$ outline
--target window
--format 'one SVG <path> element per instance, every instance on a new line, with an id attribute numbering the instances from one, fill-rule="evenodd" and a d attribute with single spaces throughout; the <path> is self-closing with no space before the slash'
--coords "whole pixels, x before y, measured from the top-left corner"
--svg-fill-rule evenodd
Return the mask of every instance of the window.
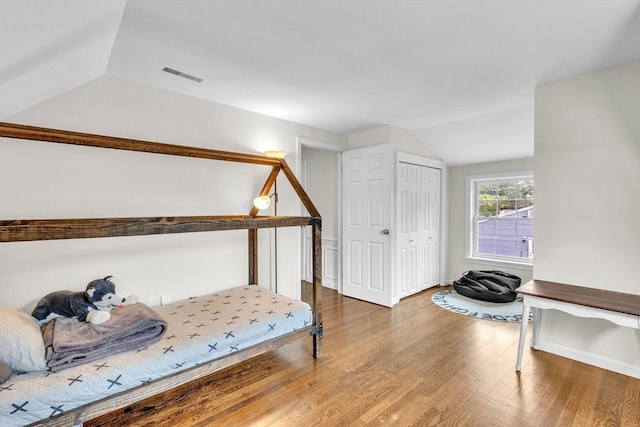
<path id="1" fill-rule="evenodd" d="M 471 176 L 467 177 L 468 207 L 468 219 L 467 248 L 468 260 L 508 266 L 532 266 L 534 246 L 533 233 L 534 201 L 534 181 L 532 172 L 515 173 Z"/>

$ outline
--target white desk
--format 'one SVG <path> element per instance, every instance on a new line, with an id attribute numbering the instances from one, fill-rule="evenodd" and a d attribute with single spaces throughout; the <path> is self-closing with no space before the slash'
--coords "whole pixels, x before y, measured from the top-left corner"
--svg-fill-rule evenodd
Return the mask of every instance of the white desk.
<path id="1" fill-rule="evenodd" d="M 523 297 L 523 309 L 516 367 L 516 371 L 520 371 L 529 316 L 529 310 L 533 308 L 533 334 L 531 342 L 531 346 L 537 349 L 540 323 L 544 309 L 553 309 L 560 310 L 579 317 L 599 318 L 608 320 L 616 324 L 640 330 L 640 295 L 636 295 L 537 280 L 533 280 L 516 289 Z"/>

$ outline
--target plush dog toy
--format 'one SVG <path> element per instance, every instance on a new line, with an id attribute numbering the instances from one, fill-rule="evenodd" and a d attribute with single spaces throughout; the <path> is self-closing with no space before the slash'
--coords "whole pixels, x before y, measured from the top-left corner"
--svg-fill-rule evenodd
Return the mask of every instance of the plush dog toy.
<path id="1" fill-rule="evenodd" d="M 56 317 L 76 317 L 80 321 L 95 324 L 100 324 L 106 322 L 110 319 L 110 310 L 114 307 L 136 303 L 134 295 L 127 299 L 115 293 L 115 284 L 109 280 L 113 277 L 108 276 L 103 279 L 98 279 L 89 283 L 84 292 L 65 291 L 67 290 L 53 292 L 40 299 L 33 311 L 32 315 L 42 324 L 47 322 Z"/>

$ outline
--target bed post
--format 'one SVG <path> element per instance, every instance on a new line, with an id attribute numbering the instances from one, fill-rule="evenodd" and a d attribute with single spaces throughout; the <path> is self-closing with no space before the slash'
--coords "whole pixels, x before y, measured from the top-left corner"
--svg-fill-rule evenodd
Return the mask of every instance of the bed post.
<path id="1" fill-rule="evenodd" d="M 322 326 L 322 286 L 321 282 L 322 276 L 321 234 L 321 219 L 317 218 L 313 223 L 312 243 L 313 249 L 313 296 L 312 300 L 313 310 L 313 357 L 318 358 L 321 354 L 321 350 L 320 343 L 323 331 Z"/>
<path id="2" fill-rule="evenodd" d="M 249 258 L 248 262 L 249 266 L 249 275 L 248 279 L 249 285 L 258 285 L 258 256 L 257 252 L 258 246 L 257 238 L 258 234 L 258 229 L 252 228 L 248 230 L 248 254 Z"/>
<path id="3" fill-rule="evenodd" d="M 321 215 L 284 159 L 280 159 L 282 171 L 305 207 L 310 216 L 309 224 L 313 227 L 312 237 L 313 257 L 313 295 L 312 300 L 313 322 L 313 328 L 310 330 L 313 337 L 313 357 L 317 359 L 321 354 L 320 342 L 323 335 L 322 314 L 322 258 L 321 235 Z"/>

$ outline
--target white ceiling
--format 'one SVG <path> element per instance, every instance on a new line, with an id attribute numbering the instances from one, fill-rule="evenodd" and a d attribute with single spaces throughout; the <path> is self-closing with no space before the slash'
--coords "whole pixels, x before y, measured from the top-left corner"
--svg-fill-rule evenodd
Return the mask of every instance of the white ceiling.
<path id="1" fill-rule="evenodd" d="M 212 0 L 0 0 L 0 119 L 105 74 L 341 133 L 350 133 L 386 125 L 407 129 L 450 165 L 455 165 L 533 156 L 533 100 L 534 86 L 640 59 L 640 0 L 433 0 L 417 1 L 389 0 L 262 1 Z M 161 71 L 166 66 L 203 79 L 198 83 Z"/>

